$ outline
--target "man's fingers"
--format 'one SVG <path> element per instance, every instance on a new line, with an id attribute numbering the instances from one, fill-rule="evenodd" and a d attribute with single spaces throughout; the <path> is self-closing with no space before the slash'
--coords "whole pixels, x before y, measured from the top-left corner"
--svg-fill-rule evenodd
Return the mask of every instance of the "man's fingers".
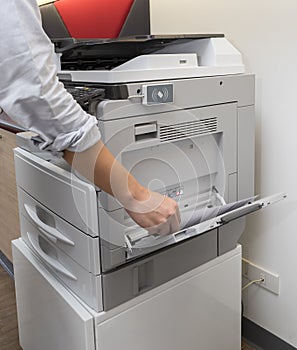
<path id="1" fill-rule="evenodd" d="M 151 236 L 151 234 L 166 235 L 174 233 L 180 230 L 180 215 L 178 209 L 175 214 L 167 218 L 166 222 L 163 223 L 152 227 L 148 228 L 148 232 Z"/>
<path id="2" fill-rule="evenodd" d="M 171 219 L 170 222 L 171 232 L 169 233 L 174 233 L 179 231 L 180 229 L 180 215 L 178 211 Z"/>

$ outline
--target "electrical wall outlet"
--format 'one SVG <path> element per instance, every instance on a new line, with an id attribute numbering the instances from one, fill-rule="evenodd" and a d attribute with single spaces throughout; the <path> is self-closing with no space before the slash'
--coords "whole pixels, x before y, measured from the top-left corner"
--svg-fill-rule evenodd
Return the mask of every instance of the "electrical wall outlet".
<path id="1" fill-rule="evenodd" d="M 259 286 L 268 290 L 277 295 L 279 294 L 279 275 L 278 275 L 267 270 L 259 266 L 244 258 L 242 258 L 242 275 L 250 281 L 261 279 L 263 280 L 260 282 L 256 282 L 255 284 L 259 285 Z"/>

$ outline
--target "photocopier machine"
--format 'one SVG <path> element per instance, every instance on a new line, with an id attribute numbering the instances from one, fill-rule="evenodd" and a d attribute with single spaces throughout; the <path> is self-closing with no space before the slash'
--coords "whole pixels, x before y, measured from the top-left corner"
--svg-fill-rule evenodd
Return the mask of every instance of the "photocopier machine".
<path id="1" fill-rule="evenodd" d="M 237 244 L 245 225 L 245 216 L 283 198 L 282 194 L 260 199 L 254 197 L 254 75 L 245 73 L 241 55 L 223 35 L 189 35 L 167 36 L 148 35 L 114 39 L 63 41 L 56 46 L 60 54 L 60 79 L 83 107 L 97 117 L 103 141 L 115 156 L 135 177 L 141 184 L 177 200 L 181 214 L 181 231 L 166 235 L 151 235 L 134 223 L 119 202 L 73 171 L 64 160 L 41 150 L 35 144 L 39 141 L 29 133 L 19 134 L 19 147 L 15 149 L 15 161 L 21 228 L 21 237 L 13 242 L 13 252 L 20 344 L 23 350 L 198 350 L 239 350 L 241 341 L 241 246 Z"/>

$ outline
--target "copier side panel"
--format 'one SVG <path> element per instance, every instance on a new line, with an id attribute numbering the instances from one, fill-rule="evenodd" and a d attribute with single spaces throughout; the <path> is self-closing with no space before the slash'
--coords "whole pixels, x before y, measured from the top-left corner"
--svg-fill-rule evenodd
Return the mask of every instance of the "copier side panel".
<path id="1" fill-rule="evenodd" d="M 237 179 L 236 196 L 238 200 L 246 198 L 250 198 L 254 196 L 254 182 L 255 160 L 255 126 L 254 105 L 237 108 L 238 109 L 238 174 Z M 235 247 L 245 229 L 245 217 L 242 217 L 223 226 L 218 229 L 218 251 L 219 255 L 224 253 Z M 229 180 L 233 181 L 233 177 L 229 175 Z"/>
<path id="2" fill-rule="evenodd" d="M 254 106 L 246 106 L 238 109 L 238 199 L 246 198 L 254 195 L 255 187 L 254 189 L 255 167 L 255 111 Z"/>
<path id="3" fill-rule="evenodd" d="M 181 211 L 182 221 L 184 225 L 193 211 L 209 204 L 213 186 L 229 201 L 237 200 L 237 103 L 230 103 L 221 105 L 187 110 L 180 110 L 160 114 L 108 121 L 107 122 L 99 121 L 104 141 L 112 152 L 137 179 L 144 185 L 155 191 L 165 194 L 177 200 Z M 141 229 L 135 226 L 118 202 L 105 193 L 100 193 L 99 217 L 100 227 L 101 247 L 104 251 L 101 257 L 108 259 L 108 244 L 110 249 L 110 255 L 119 257 L 119 247 L 125 245 L 123 237 L 127 231 L 140 231 Z M 108 262 L 102 260 L 103 269 L 107 270 L 113 267 L 108 263 L 119 263 L 118 258 L 110 258 Z"/>
<path id="4" fill-rule="evenodd" d="M 103 139 L 118 158 L 134 175 L 152 189 L 171 196 L 178 201 L 182 211 L 191 206 L 198 194 L 202 202 L 202 194 L 213 185 L 224 195 L 225 200 L 229 202 L 248 197 L 253 196 L 254 143 L 254 75 L 248 74 L 241 74 L 232 76 L 208 77 L 157 82 L 155 84 L 172 83 L 174 92 L 174 103 L 149 106 L 142 104 L 141 92 L 142 86 L 147 83 L 131 83 L 127 85 L 129 95 L 134 96 L 126 100 L 104 101 L 98 105 L 97 115 Z M 197 160 L 197 153 L 194 161 L 188 163 L 196 164 L 188 171 L 191 166 L 176 164 L 177 154 L 182 152 L 182 147 L 177 145 L 185 145 L 188 139 L 202 141 L 204 136 L 194 137 L 184 137 L 182 141 L 178 140 L 162 142 L 160 138 L 164 136 L 163 126 L 169 125 L 168 133 L 170 138 L 177 131 L 172 129 L 172 125 L 199 119 L 201 115 L 193 111 L 223 109 L 232 106 L 233 111 L 225 113 L 234 116 L 230 118 L 218 118 L 218 129 L 214 132 L 210 132 L 213 143 L 219 151 L 220 157 L 214 158 L 208 154 L 210 148 L 205 146 L 206 150 L 200 153 L 205 157 L 207 168 L 207 175 L 203 169 L 203 162 Z M 125 224 L 131 225 L 129 218 L 116 202 L 104 194 L 100 197 L 101 211 L 108 214 L 109 218 L 117 216 L 116 224 L 119 232 L 124 230 L 120 227 Z M 233 231 L 241 227 L 237 234 L 241 236 L 244 226 L 244 219 L 240 219 L 240 224 L 232 224 L 226 225 L 225 232 L 230 227 L 232 245 L 224 244 L 223 251 L 234 248 Z M 119 235 L 104 237 L 102 241 L 116 243 L 116 239 Z M 178 152 L 172 152 L 172 157 L 165 147 L 165 143 L 172 145 Z M 104 236 L 105 232 L 109 232 L 110 222 L 105 221 L 105 228 L 101 231 Z M 189 188 L 192 198 L 183 203 Z M 177 175 L 174 169 L 183 169 L 182 176 Z M 187 179 L 187 175 L 195 172 L 199 175 Z M 150 176 L 154 171 L 161 176 Z M 188 150 L 185 158 L 190 159 Z M 109 256 L 107 248 L 104 255 Z M 178 117 L 183 112 L 183 118 Z M 202 149 L 200 144 L 197 148 Z"/>

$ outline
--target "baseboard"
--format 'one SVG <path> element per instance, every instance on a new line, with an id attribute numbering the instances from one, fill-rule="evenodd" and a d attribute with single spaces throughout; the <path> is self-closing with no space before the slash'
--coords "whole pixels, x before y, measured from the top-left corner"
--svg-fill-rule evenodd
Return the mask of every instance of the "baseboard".
<path id="1" fill-rule="evenodd" d="M 3 268 L 10 276 L 10 277 L 14 279 L 14 275 L 13 266 L 12 262 L 6 257 L 4 253 L 0 250 L 0 264 Z"/>
<path id="2" fill-rule="evenodd" d="M 244 317 L 243 316 L 242 323 L 242 334 L 243 338 L 247 340 L 247 342 L 256 347 L 257 350 L 296 350 L 296 348 L 271 333 L 253 322 Z"/>

